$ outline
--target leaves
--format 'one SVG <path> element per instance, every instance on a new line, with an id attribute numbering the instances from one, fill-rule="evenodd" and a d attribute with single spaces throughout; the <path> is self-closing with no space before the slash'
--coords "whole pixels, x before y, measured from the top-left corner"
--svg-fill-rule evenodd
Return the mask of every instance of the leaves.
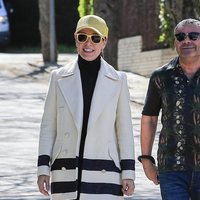
<path id="1" fill-rule="evenodd" d="M 93 2 L 95 0 L 79 0 L 79 7 L 78 5 L 79 16 L 82 17 L 89 14 L 93 14 L 94 13 L 94 9 Z"/>

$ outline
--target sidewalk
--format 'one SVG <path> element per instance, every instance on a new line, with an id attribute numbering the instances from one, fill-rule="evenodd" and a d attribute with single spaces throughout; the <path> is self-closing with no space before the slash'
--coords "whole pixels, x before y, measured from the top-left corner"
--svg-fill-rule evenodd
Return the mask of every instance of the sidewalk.
<path id="1" fill-rule="evenodd" d="M 41 69 L 42 64 L 43 65 L 41 54 L 0 54 L 0 133 L 0 167 L 0 200 L 31 200 L 48 199 L 39 194 L 36 183 L 36 167 L 38 142 L 39 126 L 43 110 L 45 96 L 47 89 L 47 84 L 50 74 L 43 71 L 50 71 L 53 67 L 46 69 Z M 140 151 L 140 123 L 142 104 L 143 104 L 148 83 L 148 79 L 135 74 L 126 72 L 128 81 L 129 89 L 131 97 L 131 105 L 133 120 L 133 125 L 136 153 L 136 157 L 141 154 Z M 141 164 L 136 159 L 136 171 L 135 192 L 132 198 L 127 198 L 127 200 L 161 200 L 159 186 L 156 186 L 145 177 Z M 58 64 L 63 65 L 71 60 L 75 58 L 76 54 L 61 54 L 58 59 Z M 157 146 L 157 137 L 155 143 L 155 149 Z M 153 155 L 156 155 L 156 150 L 153 150 Z"/>
<path id="2" fill-rule="evenodd" d="M 49 77 L 49 73 L 44 73 L 40 70 L 40 66 L 43 66 L 42 55 L 40 54 L 8 54 L 0 53 L 0 72 L 8 75 L 12 73 L 14 77 L 15 76 L 29 75 L 30 76 L 35 77 L 41 81 L 48 81 Z M 148 81 L 149 79 L 139 75 L 128 72 L 126 72 L 130 91 L 131 101 L 135 102 L 136 103 L 142 104 L 144 103 L 145 95 L 147 89 Z M 63 65 L 77 57 L 76 56 L 76 54 L 60 54 L 58 57 L 58 65 L 62 66 Z M 49 72 L 52 68 L 56 68 L 55 66 L 45 69 Z"/>

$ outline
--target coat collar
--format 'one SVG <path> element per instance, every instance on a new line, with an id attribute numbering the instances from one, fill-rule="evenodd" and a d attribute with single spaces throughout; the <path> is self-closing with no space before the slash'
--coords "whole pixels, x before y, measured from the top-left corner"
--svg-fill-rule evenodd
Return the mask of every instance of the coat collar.
<path id="1" fill-rule="evenodd" d="M 177 65 L 177 64 L 179 61 L 179 57 L 177 57 L 173 59 L 166 65 L 166 69 L 168 70 L 175 69 Z"/>
<path id="2" fill-rule="evenodd" d="M 65 77 L 73 75 L 77 73 L 79 73 L 78 63 L 78 59 L 76 59 L 76 60 L 63 67 L 59 72 L 58 75 L 62 77 Z M 114 70 L 112 66 L 110 66 L 102 57 L 101 59 L 101 66 L 100 70 L 105 76 L 114 80 L 119 80 L 119 77 L 115 70 Z M 109 66 L 110 67 L 105 67 L 105 66 Z"/>
<path id="3" fill-rule="evenodd" d="M 76 59 L 74 62 L 72 62 L 60 69 L 59 70 L 57 74 L 58 76 L 58 85 L 69 109 L 71 111 L 71 115 L 72 115 L 76 126 L 78 131 L 80 131 L 82 127 L 81 128 L 82 123 L 83 97 L 82 90 L 81 79 L 77 61 Z"/>
<path id="4" fill-rule="evenodd" d="M 101 67 L 98 75 L 92 100 L 91 105 L 90 114 L 88 122 L 88 130 L 89 130 L 98 118 L 103 111 L 106 106 L 116 94 L 116 93 L 118 90 L 118 86 L 119 76 L 115 69 L 111 66 L 103 59 L 101 61 Z"/>
<path id="5" fill-rule="evenodd" d="M 82 87 L 80 73 L 77 59 L 71 63 L 59 70 L 58 75 L 58 84 L 64 97 L 74 119 L 78 132 L 80 132 L 82 128 L 83 114 L 83 100 Z M 90 111 L 90 115 L 88 121 L 88 129 L 94 124 L 103 109 L 110 100 L 116 93 L 117 89 L 117 85 L 116 83 L 120 79 L 118 74 L 113 67 L 108 64 L 102 57 L 101 59 L 101 66 L 98 75 L 92 99 Z"/>

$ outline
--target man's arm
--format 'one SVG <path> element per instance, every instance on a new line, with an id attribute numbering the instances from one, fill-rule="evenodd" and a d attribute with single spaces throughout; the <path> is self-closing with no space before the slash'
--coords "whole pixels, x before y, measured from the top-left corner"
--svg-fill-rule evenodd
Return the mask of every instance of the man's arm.
<path id="1" fill-rule="evenodd" d="M 156 130 L 157 126 L 158 116 L 149 116 L 143 115 L 141 121 L 141 149 L 142 155 L 151 155 L 152 151 L 152 149 L 155 137 Z M 143 167 L 145 173 L 148 179 L 154 182 L 155 185 L 159 184 L 158 176 L 157 171 L 157 167 L 153 164 L 151 160 L 144 158 L 141 159 L 141 160 Z"/>

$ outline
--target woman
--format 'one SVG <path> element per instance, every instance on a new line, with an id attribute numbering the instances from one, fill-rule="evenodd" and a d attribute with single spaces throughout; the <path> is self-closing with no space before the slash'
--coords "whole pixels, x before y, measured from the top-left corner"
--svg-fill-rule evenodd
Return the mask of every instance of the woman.
<path id="1" fill-rule="evenodd" d="M 128 195 L 132 195 L 134 188 L 134 172 L 135 168 L 134 153 L 134 146 L 132 128 L 131 115 L 129 103 L 129 95 L 125 73 L 118 72 L 105 61 L 102 57 L 102 52 L 106 45 L 108 36 L 108 27 L 103 19 L 94 15 L 88 15 L 81 18 L 78 23 L 74 35 L 78 52 L 78 59 L 62 68 L 53 71 L 45 104 L 44 112 L 41 124 L 39 147 L 38 168 L 38 186 L 41 193 L 48 196 L 50 177 L 51 173 L 51 198 L 54 200 L 92 200 L 96 199 L 101 200 L 123 200 L 123 194 Z"/>

